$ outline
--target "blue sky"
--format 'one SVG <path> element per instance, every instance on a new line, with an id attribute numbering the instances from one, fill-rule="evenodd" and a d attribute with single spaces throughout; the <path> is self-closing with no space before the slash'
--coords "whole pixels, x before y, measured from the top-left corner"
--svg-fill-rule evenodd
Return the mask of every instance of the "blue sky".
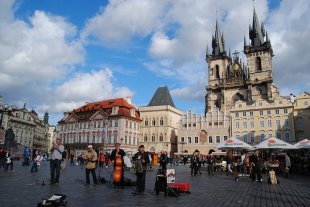
<path id="1" fill-rule="evenodd" d="M 52 125 L 57 123 L 64 111 L 70 111 L 88 101 L 95 101 L 117 97 L 132 96 L 132 102 L 137 106 L 146 106 L 159 86 L 169 86 L 176 107 L 184 111 L 191 109 L 198 114 L 204 113 L 204 88 L 207 84 L 207 64 L 204 60 L 206 45 L 211 45 L 211 38 L 215 28 L 216 10 L 225 39 L 226 49 L 242 51 L 244 34 L 248 39 L 248 26 L 253 14 L 253 2 L 241 0 L 208 0 L 204 1 L 196 0 L 163 0 L 159 1 L 147 0 L 112 0 L 108 1 L 98 0 L 9 0 L 0 2 L 0 93 L 6 103 L 15 104 L 21 108 L 26 101 L 29 109 L 35 109 L 41 116 L 45 111 L 49 111 Z M 255 0 L 255 8 L 264 23 L 269 35 L 276 55 L 273 60 L 275 82 L 283 96 L 292 92 L 298 94 L 303 91 L 309 91 L 309 70 L 310 58 L 303 58 L 310 48 L 308 41 L 310 31 L 307 19 L 309 15 L 309 2 L 305 0 L 293 2 L 289 0 Z"/>

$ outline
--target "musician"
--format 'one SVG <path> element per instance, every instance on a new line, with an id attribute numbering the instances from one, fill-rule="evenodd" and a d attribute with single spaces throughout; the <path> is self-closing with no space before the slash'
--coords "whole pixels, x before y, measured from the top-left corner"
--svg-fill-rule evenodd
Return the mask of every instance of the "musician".
<path id="1" fill-rule="evenodd" d="M 140 195 L 144 194 L 145 186 L 146 168 L 147 164 L 150 163 L 149 156 L 149 154 L 148 153 L 144 151 L 144 145 L 140 145 L 138 149 L 138 152 L 134 155 L 133 160 L 135 161 L 136 165 L 136 170 L 137 184 L 136 191 L 132 193 L 135 195 Z M 139 168 L 143 167 L 142 168 L 142 169 Z"/>
<path id="2" fill-rule="evenodd" d="M 93 181 L 95 185 L 97 184 L 97 180 L 95 171 L 97 160 L 98 160 L 97 153 L 94 149 L 93 151 L 93 147 L 92 145 L 88 145 L 88 148 L 86 152 L 84 153 L 83 158 L 86 162 L 85 168 L 86 170 L 86 182 L 88 186 L 90 184 L 90 180 L 89 175 L 91 172 L 93 179 Z"/>
<path id="3" fill-rule="evenodd" d="M 61 143 L 61 139 L 60 138 L 56 138 L 56 140 L 53 146 L 50 150 L 50 152 L 52 155 L 52 157 L 50 161 L 50 166 L 51 180 L 51 184 L 58 184 L 59 182 L 60 173 L 62 157 L 62 153 L 64 152 L 64 147 Z M 56 177 L 55 175 L 56 173 Z"/>
<path id="4" fill-rule="evenodd" d="M 112 152 L 110 156 L 110 160 L 112 163 L 114 168 L 114 172 L 115 172 L 116 162 L 115 163 L 116 157 L 120 157 L 121 159 L 121 180 L 119 184 L 121 188 L 124 188 L 125 181 L 124 180 L 124 156 L 126 156 L 126 154 L 124 150 L 122 149 L 120 149 L 120 143 L 116 143 L 115 145 L 115 149 Z"/>

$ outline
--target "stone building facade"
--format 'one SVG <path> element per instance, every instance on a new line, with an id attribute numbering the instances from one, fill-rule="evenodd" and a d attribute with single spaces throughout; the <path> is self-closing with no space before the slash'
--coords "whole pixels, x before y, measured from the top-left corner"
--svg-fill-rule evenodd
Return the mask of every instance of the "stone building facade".
<path id="1" fill-rule="evenodd" d="M 96 150 L 111 152 L 111 150 L 115 148 L 115 143 L 121 143 L 123 149 L 127 152 L 136 151 L 140 136 L 139 125 L 141 121 L 139 112 L 131 103 L 129 99 L 125 100 L 124 98 L 117 98 L 115 99 L 111 99 L 98 102 L 87 103 L 83 106 L 70 112 L 64 113 L 64 117 L 59 121 L 56 129 L 56 133 L 63 141 L 64 145 L 76 155 L 82 154 L 86 150 L 88 145 L 92 144 Z"/>
<path id="2" fill-rule="evenodd" d="M 39 118 L 37 113 L 33 110 L 29 113 L 31 117 L 32 117 L 35 124 L 33 142 L 33 148 L 36 149 L 37 149 L 42 152 L 46 152 L 48 151 L 49 143 L 48 136 L 49 124 Z"/>
<path id="3" fill-rule="evenodd" d="M 293 105 L 294 111 L 294 120 L 296 132 L 296 141 L 300 141 L 307 138 L 308 140 L 310 137 L 310 94 L 306 92 L 301 93 L 297 98 L 296 96 L 296 100 Z"/>
<path id="4" fill-rule="evenodd" d="M 177 133 L 178 123 L 182 115 L 182 111 L 176 108 L 175 107 L 169 91 L 167 87 L 159 87 L 155 93 L 148 106 L 139 107 L 139 109 L 142 121 L 140 131 L 141 135 L 140 144 L 144 145 L 147 151 L 159 153 L 159 152 L 166 151 L 170 154 L 177 152 Z"/>
<path id="5" fill-rule="evenodd" d="M 294 107 L 290 101 L 289 97 L 280 96 L 279 92 L 273 81 L 272 63 L 272 59 L 274 55 L 271 43 L 263 24 L 260 24 L 255 10 L 254 9 L 252 25 L 249 28 L 249 43 L 244 36 L 244 53 L 248 62 L 245 64 L 240 60 L 238 52 L 234 52 L 231 58 L 231 54 L 226 52 L 223 33 L 221 33 L 218 21 L 216 23 L 216 29 L 212 41 L 212 54 L 207 51 L 206 60 L 208 63 L 208 69 L 209 75 L 208 80 L 205 112 L 212 111 L 214 108 L 231 115 L 231 135 L 250 143 L 257 143 L 269 137 L 276 137 L 289 142 L 296 142 L 295 134 Z"/>
<path id="6" fill-rule="evenodd" d="M 178 153 L 192 153 L 197 150 L 203 154 L 208 154 L 211 149 L 215 149 L 216 145 L 224 141 L 230 137 L 230 116 L 221 111 L 217 110 L 210 111 L 204 116 L 200 116 L 195 114 L 190 110 L 183 114 L 182 118 L 179 123 L 178 132 Z"/>

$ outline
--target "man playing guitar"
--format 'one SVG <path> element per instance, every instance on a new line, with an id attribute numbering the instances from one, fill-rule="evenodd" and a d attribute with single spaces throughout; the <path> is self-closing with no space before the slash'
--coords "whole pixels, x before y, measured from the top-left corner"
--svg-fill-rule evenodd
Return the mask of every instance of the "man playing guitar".
<path id="1" fill-rule="evenodd" d="M 113 150 L 111 154 L 110 159 L 114 167 L 114 183 L 116 188 L 120 187 L 123 188 L 125 183 L 124 180 L 124 160 L 123 158 L 126 154 L 124 150 L 120 149 L 120 143 L 116 143 L 115 146 L 116 149 Z"/>

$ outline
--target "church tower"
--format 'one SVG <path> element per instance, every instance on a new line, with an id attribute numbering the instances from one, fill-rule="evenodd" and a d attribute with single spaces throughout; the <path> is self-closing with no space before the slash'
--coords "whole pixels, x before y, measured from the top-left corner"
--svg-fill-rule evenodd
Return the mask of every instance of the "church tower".
<path id="1" fill-rule="evenodd" d="M 248 79 L 249 79 L 247 83 L 249 92 L 252 100 L 262 99 L 266 100 L 271 101 L 278 96 L 278 90 L 273 84 L 272 61 L 272 57 L 274 56 L 273 51 L 269 37 L 267 32 L 264 27 L 264 25 L 259 23 L 255 9 L 254 8 L 253 14 L 253 18 L 252 25 L 249 26 L 249 45 L 247 42 L 245 37 L 244 40 L 244 54 L 246 55 L 248 68 Z"/>
<path id="2" fill-rule="evenodd" d="M 45 112 L 44 117 L 44 123 L 48 124 L 49 120 L 49 113 L 47 112 Z"/>

